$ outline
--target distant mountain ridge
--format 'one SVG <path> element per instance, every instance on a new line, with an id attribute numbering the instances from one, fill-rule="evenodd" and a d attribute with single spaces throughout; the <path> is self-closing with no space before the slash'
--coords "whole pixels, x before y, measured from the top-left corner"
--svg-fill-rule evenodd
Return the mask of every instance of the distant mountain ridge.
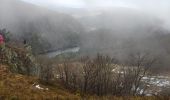
<path id="1" fill-rule="evenodd" d="M 40 34 L 48 40 L 54 46 L 56 46 L 60 48 L 71 45 L 69 44 L 70 40 L 68 40 L 69 36 L 76 35 L 78 35 L 80 32 L 81 34 L 83 29 L 81 25 L 81 24 L 72 17 L 69 15 L 50 10 L 42 7 L 33 5 L 34 4 L 27 3 L 23 1 L 17 0 L 1 0 L 0 3 L 0 28 L 5 28 L 18 36 L 22 36 L 25 33 L 35 33 Z"/>

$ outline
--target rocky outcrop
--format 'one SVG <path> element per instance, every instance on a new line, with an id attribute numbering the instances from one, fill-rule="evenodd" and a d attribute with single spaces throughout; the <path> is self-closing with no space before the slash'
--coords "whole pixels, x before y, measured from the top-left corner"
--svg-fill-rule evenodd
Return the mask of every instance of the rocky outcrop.
<path id="1" fill-rule="evenodd" d="M 10 66 L 10 71 L 22 74 L 31 75 L 38 75 L 39 69 L 31 52 L 31 50 L 29 50 L 29 47 L 18 48 L 10 45 L 6 45 L 6 46 L 0 49 L 0 63 L 3 64 Z"/>

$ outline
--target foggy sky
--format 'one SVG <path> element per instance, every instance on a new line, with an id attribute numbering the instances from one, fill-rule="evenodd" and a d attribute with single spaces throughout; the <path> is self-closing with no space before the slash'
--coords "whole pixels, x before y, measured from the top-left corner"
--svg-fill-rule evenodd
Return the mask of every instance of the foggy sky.
<path id="1" fill-rule="evenodd" d="M 170 15 L 170 0 L 23 0 L 27 2 L 28 2 L 42 6 L 43 6 L 54 9 L 54 8 L 59 7 L 64 7 L 79 8 L 83 8 L 92 10 L 97 9 L 105 9 L 109 8 L 109 9 L 113 7 L 123 7 L 132 8 L 144 11 L 145 12 L 150 13 L 159 17 L 165 21 L 167 25 L 168 29 L 170 26 L 170 19 L 169 21 Z"/>
<path id="2" fill-rule="evenodd" d="M 137 7 L 135 8 L 150 9 L 154 10 L 158 9 L 162 10 L 163 8 L 163 10 L 167 9 L 168 10 L 167 8 L 170 8 L 170 0 L 23 0 L 25 1 L 41 5 L 47 6 L 51 7 L 49 6 L 59 6 L 81 8 L 99 8 L 97 7 L 101 8 L 114 7 L 116 6 L 121 7 L 133 7 L 131 8 Z"/>
<path id="3" fill-rule="evenodd" d="M 123 7 L 139 9 L 148 12 L 152 12 L 154 14 L 161 15 L 159 16 L 169 18 L 170 16 L 170 0 L 23 0 L 34 4 L 40 5 L 51 8 L 54 8 L 58 6 L 63 7 L 81 8 L 94 9 L 103 9 L 115 7 Z"/>

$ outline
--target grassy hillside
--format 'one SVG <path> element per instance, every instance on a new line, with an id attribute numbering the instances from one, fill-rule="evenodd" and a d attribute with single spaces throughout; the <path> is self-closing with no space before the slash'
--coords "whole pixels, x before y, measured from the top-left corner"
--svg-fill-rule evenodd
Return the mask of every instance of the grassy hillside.
<path id="1" fill-rule="evenodd" d="M 0 65 L 0 100 L 81 100 L 85 99 L 86 100 L 169 100 L 169 98 L 167 97 L 128 97 L 116 97 L 110 96 L 106 97 L 90 96 L 84 97 L 84 98 L 79 96 L 75 94 L 70 93 L 69 90 L 64 89 L 64 87 L 63 86 L 59 84 L 54 86 L 49 86 L 41 84 L 37 78 L 36 77 L 32 77 L 26 76 L 19 74 L 15 74 L 8 71 L 8 66 L 2 65 Z"/>
<path id="2" fill-rule="evenodd" d="M 70 93 L 66 90 L 61 88 L 62 86 L 58 87 L 60 88 L 54 87 L 56 88 L 49 86 L 45 86 L 39 83 L 39 81 L 36 77 L 32 77 L 26 76 L 20 74 L 16 74 L 9 72 L 7 68 L 9 66 L 1 65 L 0 66 L 0 100 L 6 100 L 4 99 L 15 100 L 38 100 L 45 99 L 49 100 L 53 99 L 58 100 L 64 100 L 69 98 L 69 100 L 75 100 L 79 98 L 79 97 L 74 95 Z"/>
<path id="3" fill-rule="evenodd" d="M 38 76 L 38 72 L 34 70 L 39 70 L 35 61 L 34 56 L 33 57 L 30 50 L 29 49 L 29 45 L 28 47 L 24 47 L 20 46 L 21 47 L 12 46 L 12 44 L 8 44 L 2 49 L 0 49 L 0 100 L 19 100 L 36 100 L 47 99 L 51 100 L 52 99 L 61 100 L 69 98 L 69 100 L 74 100 L 79 98 L 73 94 L 72 94 L 61 85 L 56 83 L 54 86 L 46 86 L 42 84 L 39 81 L 38 77 L 34 77 L 34 76 Z"/>
<path id="4" fill-rule="evenodd" d="M 35 67 L 36 63 L 34 60 L 30 60 L 34 58 L 28 50 L 27 52 L 27 48 L 15 47 L 8 45 L 7 44 L 5 48 L 0 50 L 0 96 L 0 100 L 169 100 L 169 97 L 122 97 L 108 96 L 104 96 L 100 97 L 95 95 L 90 95 L 81 93 L 78 91 L 73 91 L 65 88 L 65 87 L 62 82 L 58 82 L 57 80 L 53 81 L 52 84 L 48 85 L 47 84 L 43 84 L 38 77 L 31 76 L 30 74 L 27 74 L 27 70 L 26 71 L 23 69 L 28 69 L 30 68 L 34 70 L 36 70 L 35 69 L 31 67 Z M 18 69 L 22 69 L 23 70 L 18 70 Z M 15 72 L 14 70 L 10 69 L 15 69 Z"/>

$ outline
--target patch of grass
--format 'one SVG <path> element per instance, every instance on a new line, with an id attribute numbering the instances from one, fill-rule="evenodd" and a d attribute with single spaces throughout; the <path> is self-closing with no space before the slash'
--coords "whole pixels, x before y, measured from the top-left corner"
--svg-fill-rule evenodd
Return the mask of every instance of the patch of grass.
<path id="1" fill-rule="evenodd" d="M 19 74 L 12 73 L 8 71 L 8 67 L 4 65 L 0 65 L 0 100 L 170 100 L 170 97 L 165 97 L 161 96 L 157 97 L 153 96 L 154 97 L 141 97 L 123 96 L 125 97 L 107 96 L 99 97 L 94 95 L 90 96 L 87 96 L 85 93 L 84 97 L 80 97 L 80 95 L 77 95 L 72 93 L 68 90 L 64 88 L 64 86 L 56 82 L 56 84 L 54 85 L 46 85 L 39 83 L 39 81 L 36 77 L 32 77 Z M 40 85 L 40 86 L 44 88 L 48 88 L 50 90 L 42 90 L 35 88 L 36 87 L 32 84 L 36 84 L 35 83 Z"/>
<path id="2" fill-rule="evenodd" d="M 39 83 L 38 83 L 38 79 L 35 77 L 26 76 L 18 74 L 15 74 L 7 71 L 4 66 L 1 65 L 0 70 L 0 100 L 34 100 L 68 100 L 78 100 L 79 98 L 79 97 L 72 94 L 67 91 L 53 87 L 43 85 Z M 34 83 L 38 84 L 43 87 L 44 88 L 49 88 L 49 90 L 41 90 L 36 88 L 33 84 L 36 84 Z"/>
<path id="3" fill-rule="evenodd" d="M 142 97 L 136 96 L 137 97 L 133 96 L 122 96 L 118 97 L 114 96 L 109 96 L 99 97 L 95 96 L 91 96 L 84 99 L 87 100 L 170 100 L 170 97 L 166 97 L 160 96 L 161 97 L 150 96 L 152 97 L 140 96 Z"/>

